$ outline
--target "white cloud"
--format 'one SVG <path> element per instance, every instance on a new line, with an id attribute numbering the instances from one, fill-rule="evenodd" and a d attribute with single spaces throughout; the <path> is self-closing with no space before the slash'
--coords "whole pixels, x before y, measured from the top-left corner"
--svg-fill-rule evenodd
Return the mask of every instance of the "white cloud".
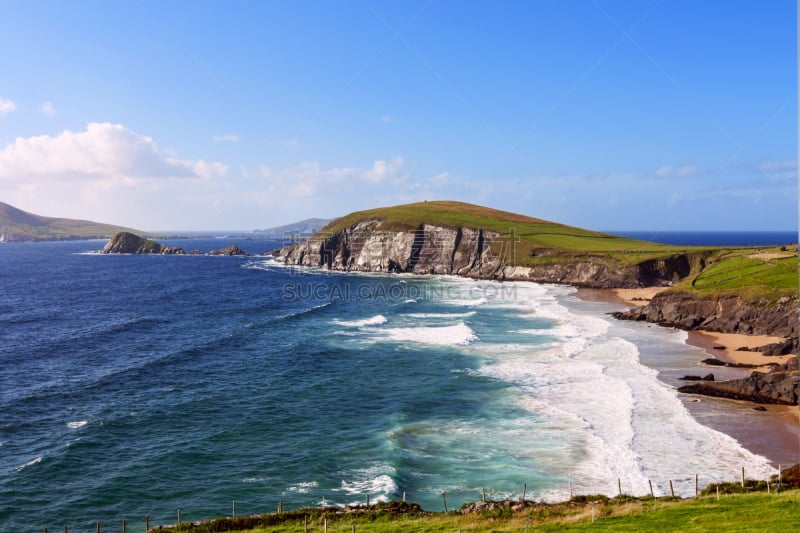
<path id="1" fill-rule="evenodd" d="M 90 123 L 85 131 L 74 132 L 67 129 L 56 136 L 44 135 L 18 139 L 0 151 L 0 181 L 7 182 L 20 181 L 42 183 L 57 181 L 103 181 L 129 185 L 151 180 L 176 179 L 209 179 L 216 176 L 225 176 L 228 167 L 220 163 L 199 160 L 193 161 L 166 158 L 153 139 L 136 133 L 119 124 L 101 123 Z"/>
<path id="2" fill-rule="evenodd" d="M 239 136 L 235 134 L 229 134 L 225 135 L 213 136 L 213 141 L 217 143 L 236 142 L 240 140 Z"/>
<path id="3" fill-rule="evenodd" d="M 372 168 L 362 173 L 362 179 L 367 182 L 372 183 L 379 183 L 387 181 L 392 181 L 401 180 L 407 176 L 403 168 L 404 164 L 403 158 L 398 156 L 388 161 L 380 160 L 374 161 Z"/>
<path id="4" fill-rule="evenodd" d="M 384 115 L 380 117 L 380 122 L 386 124 L 390 123 L 391 121 L 391 117 L 387 115 Z"/>
<path id="5" fill-rule="evenodd" d="M 0 98 L 0 115 L 12 112 L 16 109 L 16 105 L 13 101 Z"/>
<path id="6" fill-rule="evenodd" d="M 57 114 L 56 108 L 53 103 L 49 101 L 45 101 L 40 105 L 39 110 L 40 113 L 45 116 L 53 116 Z"/>
<path id="7" fill-rule="evenodd" d="M 293 149 L 299 146 L 299 142 L 295 139 L 288 139 L 281 142 L 281 146 L 286 149 Z"/>
<path id="8" fill-rule="evenodd" d="M 798 166 L 796 161 L 773 161 L 759 164 L 757 170 L 761 173 L 766 176 L 769 181 L 773 183 L 777 183 L 796 182 L 798 174 Z"/>
<path id="9" fill-rule="evenodd" d="M 689 177 L 694 176 L 700 173 L 700 168 L 693 166 L 678 166 L 664 165 L 655 170 L 655 175 L 659 177 Z"/>

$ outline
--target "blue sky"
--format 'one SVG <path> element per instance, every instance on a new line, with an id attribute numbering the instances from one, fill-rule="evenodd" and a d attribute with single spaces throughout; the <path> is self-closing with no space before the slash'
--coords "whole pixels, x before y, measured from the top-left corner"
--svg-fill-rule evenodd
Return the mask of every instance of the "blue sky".
<path id="1" fill-rule="evenodd" d="M 0 27 L 0 171 L 0 200 L 40 214 L 93 219 L 150 230 L 261 229 L 310 217 L 334 217 L 355 210 L 420 200 L 451 199 L 477 203 L 587 228 L 609 230 L 794 230 L 797 226 L 797 17 L 795 1 L 564 0 L 512 2 L 410 1 L 123 1 L 1 2 Z"/>

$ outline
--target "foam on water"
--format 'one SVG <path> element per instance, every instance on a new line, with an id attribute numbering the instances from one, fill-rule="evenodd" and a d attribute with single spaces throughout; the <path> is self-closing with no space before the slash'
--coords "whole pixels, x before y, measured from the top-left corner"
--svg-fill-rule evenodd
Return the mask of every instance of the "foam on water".
<path id="1" fill-rule="evenodd" d="M 81 421 L 72 421 L 67 423 L 66 425 L 68 428 L 75 429 L 85 426 L 88 422 L 89 421 L 83 420 Z"/>
<path id="2" fill-rule="evenodd" d="M 332 322 L 335 324 L 348 327 L 355 327 L 376 326 L 384 324 L 389 321 L 385 316 L 380 314 L 364 319 L 360 320 L 348 321 L 338 319 L 334 319 Z"/>
<path id="3" fill-rule="evenodd" d="M 455 346 L 462 345 L 467 345 L 478 340 L 478 337 L 473 330 L 461 320 L 457 324 L 449 326 L 416 327 L 396 328 L 388 328 L 380 330 L 380 337 L 375 337 L 387 341 L 398 342 L 410 342 L 431 345 L 450 345 Z"/>
<path id="4" fill-rule="evenodd" d="M 388 501 L 390 497 L 398 492 L 399 488 L 392 476 L 394 469 L 387 465 L 376 465 L 374 467 L 356 470 L 347 474 L 348 479 L 343 479 L 339 490 L 350 496 L 359 495 L 370 495 L 371 501 Z"/>
<path id="5" fill-rule="evenodd" d="M 440 318 L 444 319 L 459 318 L 467 318 L 475 315 L 474 310 L 469 312 L 461 313 L 410 313 L 403 315 L 408 318 L 425 319 Z"/>
<path id="6" fill-rule="evenodd" d="M 648 480 L 654 480 L 654 490 L 663 494 L 669 480 L 692 480 L 692 485 L 677 483 L 676 491 L 688 496 L 693 493 L 693 474 L 698 473 L 707 478 L 732 479 L 737 467 L 744 466 L 755 477 L 762 479 L 774 471 L 765 458 L 750 453 L 730 437 L 701 425 L 690 416 L 674 389 L 658 380 L 656 371 L 640 363 L 638 349 L 634 343 L 608 334 L 611 323 L 603 318 L 574 313 L 554 298 L 539 298 L 539 305 L 530 318 L 550 318 L 558 323 L 553 329 L 535 328 L 523 331 L 533 336 L 544 335 L 555 338 L 555 342 L 538 349 L 533 347 L 527 352 L 481 343 L 480 349 L 492 356 L 480 371 L 485 375 L 517 385 L 520 391 L 519 406 L 549 418 L 553 431 L 538 437 L 544 439 L 565 438 L 582 445 L 583 449 L 566 464 L 547 466 L 552 474 L 567 475 L 594 492 L 617 493 L 616 482 L 620 478 L 625 493 L 642 494 L 649 492 Z M 541 496 L 563 500 L 567 495 L 565 489 L 547 489 Z M 560 289 L 552 291 L 559 297 L 564 290 Z"/>
<path id="7" fill-rule="evenodd" d="M 286 491 L 299 494 L 306 494 L 310 493 L 319 487 L 319 483 L 316 481 L 311 481 L 307 482 L 301 482 L 294 485 L 289 486 Z"/>
<path id="8" fill-rule="evenodd" d="M 32 466 L 39 463 L 43 460 L 43 456 L 37 456 L 37 457 L 15 468 L 16 471 L 19 472 L 23 470 L 28 467 Z"/>

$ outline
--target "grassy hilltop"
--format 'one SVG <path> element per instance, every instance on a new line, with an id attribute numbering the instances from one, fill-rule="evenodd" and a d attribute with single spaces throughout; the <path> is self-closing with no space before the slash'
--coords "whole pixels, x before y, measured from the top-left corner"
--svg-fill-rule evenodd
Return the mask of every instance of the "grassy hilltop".
<path id="1" fill-rule="evenodd" d="M 361 221 L 377 219 L 381 221 L 379 229 L 387 231 L 412 231 L 426 224 L 452 228 L 464 227 L 481 228 L 498 232 L 502 237 L 492 245 L 499 248 L 501 241 L 513 241 L 515 249 L 514 260 L 518 266 L 550 265 L 594 260 L 614 263 L 620 268 L 639 264 L 648 260 L 686 256 L 692 264 L 691 273 L 678 282 L 676 289 L 712 296 L 736 293 L 755 298 L 765 296 L 773 298 L 798 293 L 798 262 L 797 245 L 769 248 L 737 247 L 698 247 L 674 246 L 633 239 L 565 225 L 527 216 L 455 201 L 430 201 L 354 212 L 334 220 L 321 230 L 320 235 L 335 233 Z"/>
<path id="2" fill-rule="evenodd" d="M 74 219 L 47 217 L 33 214 L 16 208 L 0 201 L 0 240 L 11 242 L 71 240 L 102 238 L 109 238 L 120 232 L 125 231 L 142 234 L 140 231 L 113 225 Z"/>

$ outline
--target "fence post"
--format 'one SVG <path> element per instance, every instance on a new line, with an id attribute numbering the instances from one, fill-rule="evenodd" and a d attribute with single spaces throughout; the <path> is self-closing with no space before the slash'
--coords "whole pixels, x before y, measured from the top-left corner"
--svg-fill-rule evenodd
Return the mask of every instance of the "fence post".
<path id="1" fill-rule="evenodd" d="M 695 497 L 698 497 L 699 492 L 698 479 L 698 474 L 695 474 Z"/>
<path id="2" fill-rule="evenodd" d="M 122 523 L 122 533 L 126 533 L 126 520 L 123 520 Z"/>
<path id="3" fill-rule="evenodd" d="M 181 525 L 181 509 L 179 508 L 177 508 L 177 512 L 178 524 L 179 528 Z"/>
<path id="4" fill-rule="evenodd" d="M 101 527 L 99 521 L 97 521 L 96 524 L 96 533 L 101 533 Z"/>
<path id="5" fill-rule="evenodd" d="M 621 480 L 619 477 L 618 479 L 618 489 L 619 497 L 621 500 L 622 496 L 621 484 Z"/>
<path id="6" fill-rule="evenodd" d="M 569 496 L 570 500 L 571 500 L 573 496 L 573 492 L 571 482 L 568 482 L 569 492 Z"/>
<path id="7" fill-rule="evenodd" d="M 482 487 L 481 491 L 482 493 L 482 501 L 484 502 L 486 501 L 485 488 Z"/>
<path id="8" fill-rule="evenodd" d="M 672 498 L 676 497 L 675 496 L 674 490 L 673 488 L 673 484 L 672 480 L 669 480 L 669 484 Z"/>
<path id="9" fill-rule="evenodd" d="M 527 483 L 524 483 L 522 499 L 521 500 L 522 504 L 523 503 L 525 502 L 526 493 L 527 489 Z"/>
<path id="10" fill-rule="evenodd" d="M 741 485 L 743 489 L 745 486 L 745 470 L 743 466 L 741 469 Z"/>
<path id="11" fill-rule="evenodd" d="M 304 515 L 304 533 L 308 533 L 308 516 L 306 515 Z"/>
<path id="12" fill-rule="evenodd" d="M 281 514 L 283 513 L 282 499 L 279 499 L 278 508 L 278 513 Z"/>
<path id="13" fill-rule="evenodd" d="M 444 512 L 446 513 L 448 512 L 446 500 L 446 491 L 442 491 L 442 495 L 444 508 Z"/>
<path id="14" fill-rule="evenodd" d="M 402 500 L 404 504 L 406 501 L 406 491 L 403 491 L 403 495 Z"/>
<path id="15" fill-rule="evenodd" d="M 323 529 L 324 533 L 327 533 L 328 531 L 327 522 L 327 518 L 324 518 L 323 521 Z"/>
<path id="16" fill-rule="evenodd" d="M 782 489 L 782 465 L 779 465 L 778 485 L 778 489 Z"/>
<path id="17" fill-rule="evenodd" d="M 235 519 L 236 517 L 236 505 L 235 500 L 232 500 L 232 519 Z"/>
<path id="18" fill-rule="evenodd" d="M 145 520 L 145 533 L 149 533 L 149 515 L 146 515 Z"/>
<path id="19" fill-rule="evenodd" d="M 366 507 L 369 508 L 370 504 L 370 498 L 368 493 L 366 496 Z"/>
<path id="20" fill-rule="evenodd" d="M 652 482 L 652 480 L 648 480 L 651 496 L 654 500 L 655 499 Z"/>
<path id="21" fill-rule="evenodd" d="M 322 509 L 325 509 L 326 507 L 326 501 L 324 495 L 322 498 Z"/>

